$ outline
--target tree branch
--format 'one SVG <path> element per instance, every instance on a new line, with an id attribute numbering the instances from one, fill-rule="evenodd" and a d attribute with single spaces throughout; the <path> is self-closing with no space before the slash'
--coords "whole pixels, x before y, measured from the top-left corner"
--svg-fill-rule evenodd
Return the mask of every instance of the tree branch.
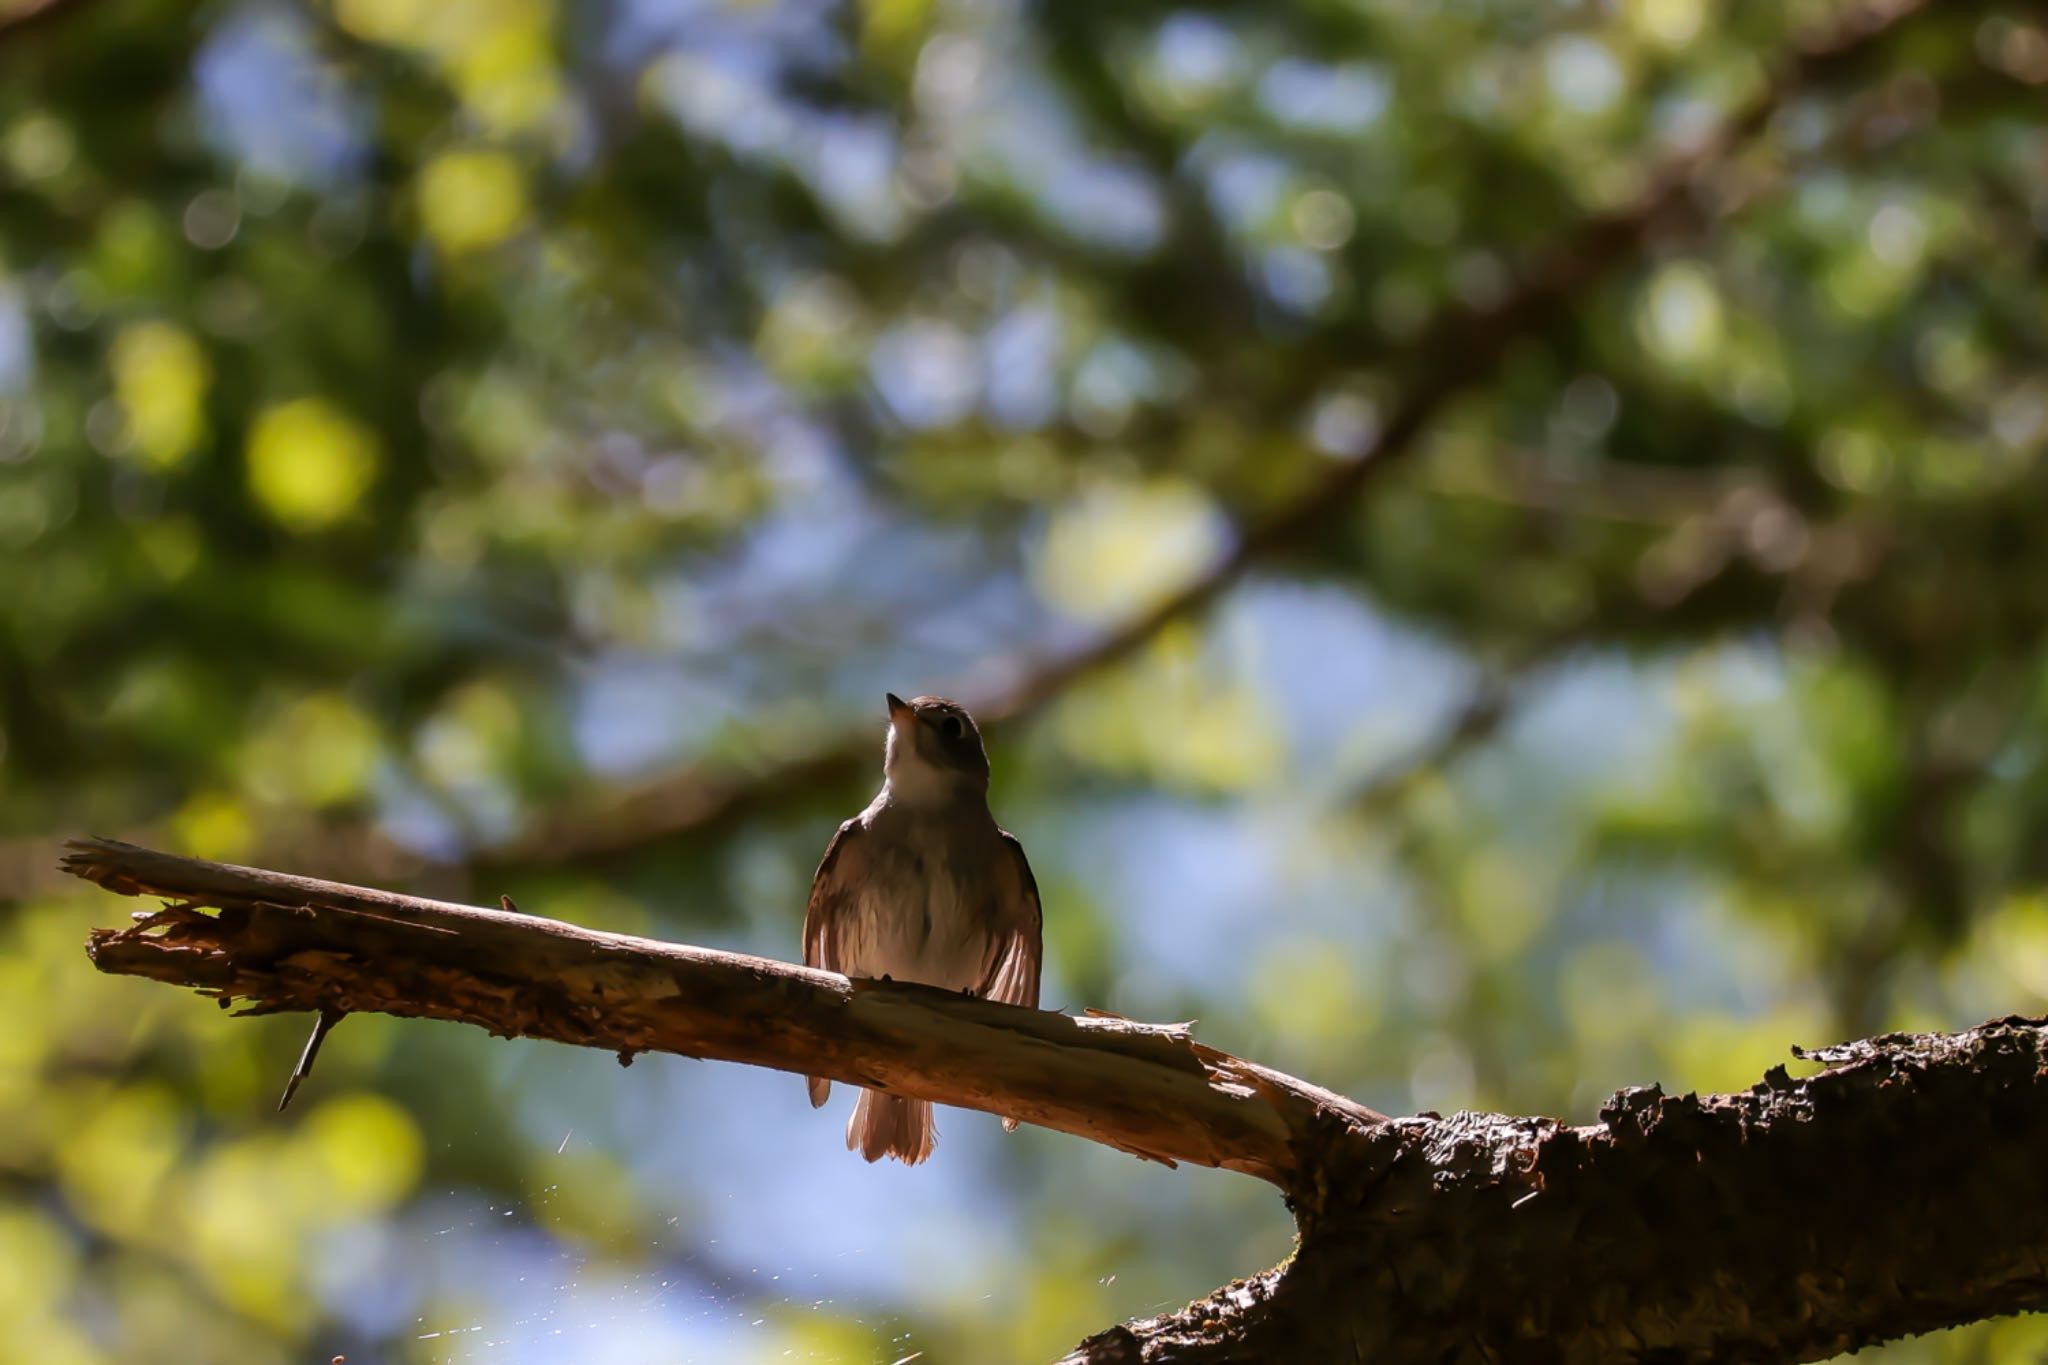
<path id="1" fill-rule="evenodd" d="M 2039 1158 L 2048 1127 L 2048 1029 L 2040 1019 L 2002 1019 L 1953 1036 L 1897 1034 L 1801 1055 L 1830 1069 L 1798 1082 L 1777 1065 L 1744 1095 L 1666 1095 L 1654 1087 L 1618 1093 L 1589 1128 L 1491 1115 L 1396 1120 L 1360 1134 L 1319 1204 L 1299 1209 L 1304 1239 L 1291 1262 L 1166 1317 L 1120 1326 L 1082 1343 L 1066 1365 L 1185 1361 L 1815 1361 L 1895 1337 L 2048 1306 L 2048 1164 Z"/>
<path id="2" fill-rule="evenodd" d="M 1177 1314 L 1121 1326 L 1084 1342 L 1062 1365 L 1242 1361 L 1598 1361 L 1819 1360 L 1887 1339 L 2048 1306 L 2048 1169 L 2048 1025 L 2012 1017 L 1955 1035 L 1892 1035 L 1799 1055 L 1829 1069 L 1798 1082 L 1777 1066 L 1746 1094 L 1666 1096 L 1656 1087 L 1618 1092 L 1591 1126 L 1473 1114 L 1395 1120 L 1357 1133 L 1315 1203 L 1297 1202 L 1302 1244 L 1286 1266 L 1231 1286 Z"/>
<path id="3" fill-rule="evenodd" d="M 124 930 L 94 930 L 87 949 L 98 969 L 192 987 L 258 1014 L 291 1011 L 373 1012 L 474 1024 L 502 1036 L 538 1037 L 630 1056 L 647 1050 L 768 1067 L 1022 1119 L 1170 1164 L 1181 1162 L 1243 1171 L 1287 1188 L 1302 1176 L 1296 1144 L 1320 1120 L 1366 1125 L 1382 1117 L 1337 1095 L 1196 1043 L 1186 1025 L 1157 1026 L 1104 1016 L 1079 1018 L 971 999 L 920 985 L 859 980 L 768 959 L 594 931 L 514 911 L 485 909 L 165 854 L 108 839 L 72 842 L 64 869 L 119 894 L 162 896 L 172 903 Z"/>
<path id="4" fill-rule="evenodd" d="M 84 8 L 87 0 L 18 0 L 13 4 L 0 3 L 0 44 L 50 28 L 74 11 Z"/>
<path id="5" fill-rule="evenodd" d="M 1747 1094 L 1669 1097 L 1655 1087 L 1619 1092 L 1592 1126 L 1484 1114 L 1387 1119 L 1340 1096 L 1193 1042 L 1186 1028 L 1018 1009 L 914 986 L 858 981 L 774 961 L 586 930 L 554 921 L 187 859 L 100 839 L 75 843 L 65 868 L 114 892 L 172 898 L 128 930 L 94 930 L 87 949 L 100 970 L 186 985 L 258 1012 L 328 1009 L 447 1019 L 631 1055 L 647 1049 L 761 1065 L 1019 1117 L 1147 1157 L 1241 1170 L 1279 1186 L 1297 1217 L 1301 1244 L 1288 1262 L 1171 1315 L 1119 1326 L 1080 1345 L 1070 1365 L 1175 1362 L 1817 1359 L 1888 1338 L 2048 1304 L 2048 1023 L 2014 1017 L 1956 1035 L 1893 1035 L 1798 1055 L 1827 1069 L 1803 1081 L 1776 1067 Z"/>
<path id="6" fill-rule="evenodd" d="M 1448 402 L 1490 379 L 1499 360 L 1513 345 L 1549 326 L 1592 286 L 1632 259 L 1655 233 L 1711 217 L 1698 203 L 1714 174 L 1796 96 L 1851 63 L 1924 0 L 1887 0 L 1849 7 L 1836 29 L 1819 34 L 1779 67 L 1760 93 L 1693 146 L 1650 169 L 1643 192 L 1621 209 L 1591 216 L 1536 256 L 1504 298 L 1490 306 L 1448 308 L 1412 349 L 1422 358 L 1418 372 L 1369 453 L 1332 466 L 1290 500 L 1242 532 L 1228 553 L 1156 604 L 1074 652 L 1018 668 L 1011 685 L 967 702 L 985 729 L 1026 718 L 1076 683 L 1132 656 L 1172 623 L 1204 611 L 1256 565 L 1292 549 L 1356 506 L 1360 495 L 1418 449 L 1420 439 Z M 498 867 L 573 862 L 634 852 L 674 835 L 742 817 L 787 793 L 849 780 L 873 759 L 873 735 L 864 727 L 811 755 L 742 776 L 693 767 L 656 779 L 604 803 L 543 813 L 509 841 L 481 852 L 476 862 Z M 1746 193 L 1723 196 L 1717 213 L 1731 213 L 1757 198 L 1753 187 Z"/>
<path id="7" fill-rule="evenodd" d="M 1697 202 L 1719 172 L 1795 96 L 1853 65 L 1925 0 L 1879 0 L 1848 6 L 1836 29 L 1816 35 L 1779 67 L 1760 93 L 1692 147 L 1669 157 L 1647 174 L 1643 193 L 1621 209 L 1588 217 L 1538 256 L 1507 295 L 1490 308 L 1451 308 L 1410 348 L 1420 358 L 1416 377 L 1367 456 L 1339 464 L 1238 537 L 1230 552 L 1151 608 L 1073 653 L 1018 666 L 1009 685 L 967 702 L 985 728 L 1022 720 L 1078 682 L 1134 655 L 1168 625 L 1206 609 L 1257 563 L 1286 551 L 1356 505 L 1360 495 L 1415 448 L 1445 403 L 1489 379 L 1503 353 L 1561 316 L 1587 290 L 1625 263 L 1658 231 L 1740 211 L 1770 186 L 1751 183 L 1714 195 L 1711 216 Z M 594 862 L 633 853 L 682 834 L 722 828 L 798 793 L 850 782 L 874 760 L 874 737 L 865 725 L 802 757 L 747 771 L 697 763 L 618 792 L 587 794 L 571 804 L 536 812 L 513 837 L 474 851 L 466 860 L 472 873 Z M 289 832 L 265 844 L 265 857 L 393 880 L 417 870 L 421 860 L 368 825 Z M 40 887 L 36 870 L 46 866 L 50 846 L 39 840 L 0 845 L 0 898 L 20 899 Z M 57 0 L 49 9 L 67 8 L 79 0 Z"/>
<path id="8" fill-rule="evenodd" d="M 1532 674 L 1538 673 L 1588 637 L 1583 625 L 1575 623 L 1552 631 L 1522 647 L 1517 656 L 1486 671 L 1470 687 L 1462 702 L 1431 735 L 1408 752 L 1374 771 L 1350 793 L 1344 804 L 1356 815 L 1377 815 L 1395 807 L 1423 781 L 1441 774 L 1470 751 L 1487 743 L 1509 722 L 1522 699 Z"/>

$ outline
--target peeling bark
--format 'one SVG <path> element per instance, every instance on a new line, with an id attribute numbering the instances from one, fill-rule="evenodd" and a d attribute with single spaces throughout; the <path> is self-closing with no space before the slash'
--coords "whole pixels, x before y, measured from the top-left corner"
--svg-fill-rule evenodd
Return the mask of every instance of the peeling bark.
<path id="1" fill-rule="evenodd" d="M 254 1014 L 329 1009 L 464 1022 L 503 1036 L 536 1037 L 630 1055 L 648 1050 L 768 1067 L 1012 1117 L 1098 1141 L 1152 1160 L 1232 1168 L 1286 1187 L 1298 1178 L 1297 1141 L 1324 1115 L 1361 1127 L 1383 1117 L 1349 1100 L 1197 1043 L 1185 1025 L 1151 1025 L 1108 1016 L 1075 1017 L 977 1000 L 920 985 L 859 980 L 774 960 L 595 931 L 513 911 L 464 906 L 273 872 L 180 858 L 111 840 L 70 844 L 65 869 L 120 894 L 162 896 L 173 904 L 124 930 L 94 930 L 87 949 L 98 969 L 193 987 Z"/>
<path id="2" fill-rule="evenodd" d="M 124 930 L 95 930 L 87 948 L 99 969 L 189 986 L 257 1013 L 325 1008 L 452 1020 L 631 1055 L 649 1049 L 767 1066 L 1018 1117 L 1152 1158 L 1238 1169 L 1278 1185 L 1300 1225 L 1298 1252 L 1282 1266 L 1226 1287 L 1178 1313 L 1117 1326 L 1080 1344 L 1065 1365 L 1177 1362 L 1814 1360 L 1890 1338 L 2048 1305 L 2048 1023 L 2012 1017 L 1955 1035 L 1892 1035 L 1797 1055 L 1824 1069 L 1800 1081 L 1778 1066 L 1745 1094 L 1667 1096 L 1655 1087 L 1619 1092 L 1591 1126 L 1482 1114 L 1387 1119 L 1330 1092 L 1193 1042 L 1186 1028 L 1023 1010 L 914 986 L 857 981 L 780 962 L 590 931 L 550 920 L 173 857 L 105 840 L 75 844 L 66 869 L 121 894 L 167 896 L 173 903 Z"/>

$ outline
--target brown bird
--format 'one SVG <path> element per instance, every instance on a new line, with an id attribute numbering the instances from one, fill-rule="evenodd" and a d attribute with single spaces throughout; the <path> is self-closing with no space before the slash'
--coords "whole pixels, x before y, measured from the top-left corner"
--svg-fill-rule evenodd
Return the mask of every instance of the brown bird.
<path id="1" fill-rule="evenodd" d="M 802 934 L 805 964 L 853 976 L 917 982 L 1031 1008 L 1038 1005 L 1042 951 L 1042 918 L 1038 891 L 1020 842 L 997 825 L 988 808 L 989 763 L 977 727 L 963 706 L 943 698 L 923 695 L 907 702 L 890 693 L 883 788 L 863 812 L 840 826 L 816 870 Z M 846 1127 L 846 1145 L 872 1162 L 889 1155 L 914 1165 L 930 1156 L 936 1136 L 931 1103 L 864 1089 Z M 814 1108 L 827 1102 L 831 1082 L 811 1076 L 807 1085 Z"/>

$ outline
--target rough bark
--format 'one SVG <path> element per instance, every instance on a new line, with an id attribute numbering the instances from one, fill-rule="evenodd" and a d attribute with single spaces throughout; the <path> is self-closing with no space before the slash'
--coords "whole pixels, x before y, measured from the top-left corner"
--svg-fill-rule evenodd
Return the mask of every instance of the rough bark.
<path id="1" fill-rule="evenodd" d="M 1115 1328 L 1081 1345 L 1068 1363 L 1383 1360 L 1403 1361 L 1816 1360 L 1896 1337 L 2048 1305 L 2048 1033 L 2041 1020 L 2006 1018 L 1957 1035 L 1891 1035 L 1807 1055 L 1829 1069 L 1799 1081 L 1778 1066 L 1747 1094 L 1666 1096 L 1655 1087 L 1619 1092 L 1590 1127 L 1488 1115 L 1401 1119 L 1358 1134 L 1297 1200 L 1302 1242 L 1293 1261 L 1170 1316 Z"/>
<path id="2" fill-rule="evenodd" d="M 1811 1360 L 1898 1336 L 2048 1305 L 2048 1023 L 2011 1017 L 1956 1035 L 1892 1035 L 1799 1055 L 1824 1070 L 1798 1081 L 1778 1066 L 1746 1094 L 1666 1096 L 1654 1087 L 1620 1092 L 1591 1126 L 1481 1114 L 1386 1119 L 1337 1095 L 1195 1043 L 1185 1028 L 1021 1010 L 917 987 L 858 981 L 773 961 L 585 930 L 548 920 L 195 861 L 101 840 L 75 844 L 66 868 L 117 893 L 167 896 L 174 903 L 125 930 L 95 930 L 88 949 L 100 969 L 190 986 L 258 1012 L 331 1008 L 446 1019 L 620 1052 L 662 1050 L 808 1073 L 1022 1118 L 1153 1158 L 1239 1169 L 1278 1185 L 1300 1223 L 1300 1247 L 1287 1263 L 1170 1315 L 1114 1327 L 1077 1347 L 1070 1365 L 1160 1362 Z"/>

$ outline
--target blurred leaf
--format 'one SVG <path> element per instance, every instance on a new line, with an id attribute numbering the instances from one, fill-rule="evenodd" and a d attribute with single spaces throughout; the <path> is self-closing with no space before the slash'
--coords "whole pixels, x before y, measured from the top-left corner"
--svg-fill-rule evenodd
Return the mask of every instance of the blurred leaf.
<path id="1" fill-rule="evenodd" d="M 376 475 L 380 460 L 375 435 L 323 400 L 309 397 L 273 406 L 259 414 L 252 429 L 247 450 L 250 489 L 264 510 L 289 529 L 304 532 L 323 530 L 351 515 Z"/>

